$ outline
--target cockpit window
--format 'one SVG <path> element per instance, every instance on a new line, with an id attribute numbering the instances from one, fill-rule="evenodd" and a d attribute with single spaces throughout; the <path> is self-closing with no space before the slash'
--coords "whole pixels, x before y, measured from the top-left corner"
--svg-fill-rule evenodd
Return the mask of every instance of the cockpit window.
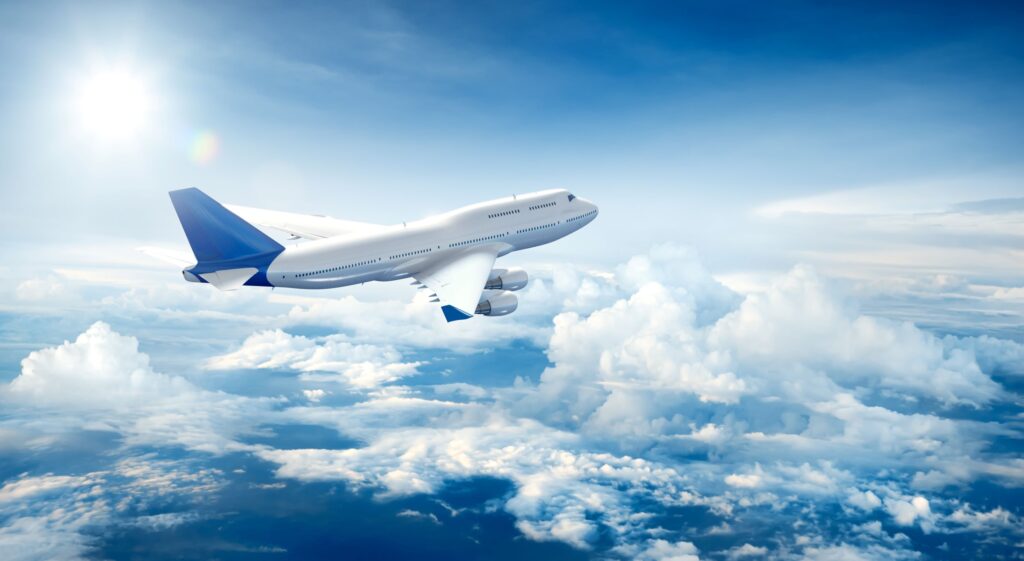
<path id="1" fill-rule="evenodd" d="M 568 200 L 569 202 L 573 201 L 576 197 L 576 196 L 570 193 L 568 196 Z"/>

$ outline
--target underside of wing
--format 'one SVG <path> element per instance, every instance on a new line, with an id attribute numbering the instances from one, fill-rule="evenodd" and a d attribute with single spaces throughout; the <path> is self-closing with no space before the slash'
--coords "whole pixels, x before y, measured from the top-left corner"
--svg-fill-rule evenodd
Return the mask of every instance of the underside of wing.
<path id="1" fill-rule="evenodd" d="M 471 318 L 475 312 L 498 252 L 498 248 L 489 246 L 480 246 L 430 265 L 412 276 L 433 291 L 442 305 L 442 310 L 448 322 Z"/>
<path id="2" fill-rule="evenodd" d="M 259 271 L 255 268 L 240 268 L 236 269 L 221 270 L 208 273 L 202 273 L 198 275 L 221 291 L 232 291 L 240 288 L 254 275 Z"/>
<path id="3" fill-rule="evenodd" d="M 358 233 L 367 233 L 386 228 L 384 225 L 338 219 L 326 216 L 286 212 L 233 205 L 223 205 L 228 209 L 250 223 L 263 227 L 275 229 L 299 238 L 318 239 L 342 235 Z"/>

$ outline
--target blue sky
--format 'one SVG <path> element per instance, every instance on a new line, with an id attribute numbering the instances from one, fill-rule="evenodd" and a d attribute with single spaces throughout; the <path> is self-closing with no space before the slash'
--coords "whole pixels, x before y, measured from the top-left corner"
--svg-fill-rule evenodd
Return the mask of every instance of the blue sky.
<path id="1" fill-rule="evenodd" d="M 74 2 L 0 5 L 0 249 L 0 556 L 13 559 L 242 558 L 548 558 L 675 560 L 1021 558 L 1024 470 L 1021 461 L 1024 291 L 1023 44 L 1019 9 L 1011 3 L 479 3 L 179 4 Z M 219 293 L 182 282 L 178 271 L 137 252 L 138 246 L 185 247 L 166 191 L 194 185 L 225 202 L 391 223 L 510 193 L 564 187 L 601 205 L 601 217 L 574 237 L 505 258 L 533 278 L 513 316 L 445 325 L 435 307 L 403 285 L 363 286 L 312 294 L 286 290 Z M 144 92 L 147 109 L 125 134 L 110 134 L 128 109 L 84 103 L 94 78 L 113 71 Z"/>

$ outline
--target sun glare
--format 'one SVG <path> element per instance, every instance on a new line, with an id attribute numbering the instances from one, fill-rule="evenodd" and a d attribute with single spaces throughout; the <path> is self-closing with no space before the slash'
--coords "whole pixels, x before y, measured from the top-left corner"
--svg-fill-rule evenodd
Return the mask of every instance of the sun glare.
<path id="1" fill-rule="evenodd" d="M 107 69 L 93 72 L 82 81 L 77 91 L 76 108 L 82 127 L 92 136 L 106 140 L 121 140 L 133 138 L 144 128 L 154 108 L 154 99 L 144 79 L 136 73 L 123 69 Z"/>

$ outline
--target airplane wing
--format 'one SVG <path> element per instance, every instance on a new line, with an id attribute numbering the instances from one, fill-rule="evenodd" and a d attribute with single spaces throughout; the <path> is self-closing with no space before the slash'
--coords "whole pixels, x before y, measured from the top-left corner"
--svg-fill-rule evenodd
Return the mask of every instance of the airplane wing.
<path id="1" fill-rule="evenodd" d="M 414 278 L 435 292 L 442 305 L 442 311 L 448 322 L 469 319 L 475 312 L 484 288 L 497 256 L 499 248 L 492 246 L 478 246 L 443 261 L 430 264 L 420 272 L 413 274 Z"/>
<path id="2" fill-rule="evenodd" d="M 195 264 L 195 258 L 186 250 L 178 250 L 152 246 L 137 247 L 137 250 L 144 254 L 169 264 L 182 268 L 189 267 Z"/>
<path id="3" fill-rule="evenodd" d="M 338 219 L 327 216 L 285 212 L 234 205 L 223 205 L 230 211 L 248 222 L 264 227 L 276 229 L 297 237 L 309 239 L 319 239 L 346 234 L 371 232 L 388 227 L 383 225 Z"/>

